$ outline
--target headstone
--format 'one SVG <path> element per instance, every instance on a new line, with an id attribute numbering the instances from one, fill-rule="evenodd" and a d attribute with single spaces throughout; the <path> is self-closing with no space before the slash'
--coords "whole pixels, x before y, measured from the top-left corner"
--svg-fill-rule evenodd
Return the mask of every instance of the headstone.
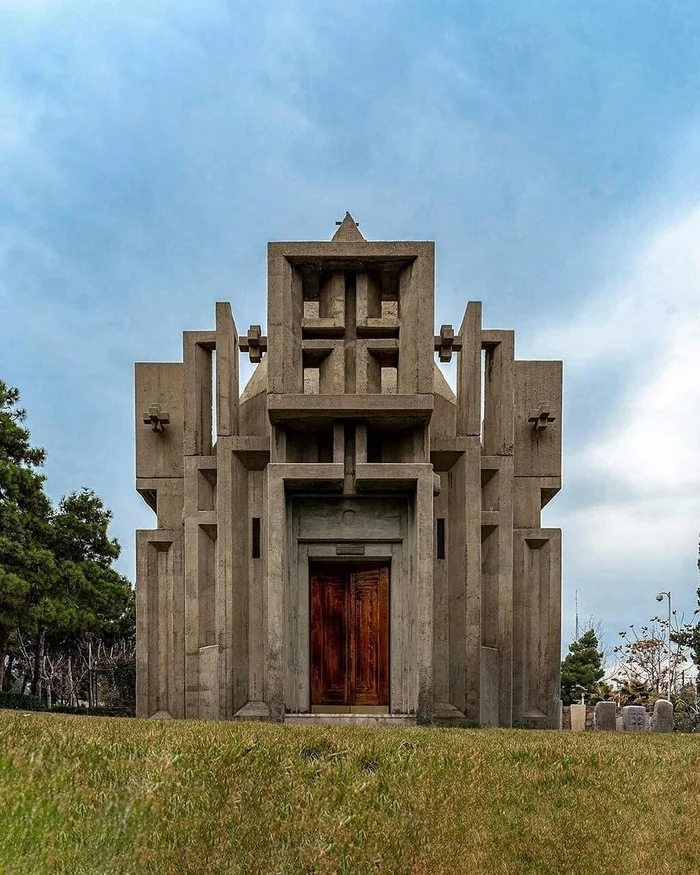
<path id="1" fill-rule="evenodd" d="M 563 702 L 560 698 L 559 703 L 559 710 L 558 729 L 561 730 L 563 729 Z"/>
<path id="2" fill-rule="evenodd" d="M 594 729 L 604 731 L 616 731 L 617 727 L 616 722 L 616 715 L 617 707 L 615 702 L 611 701 L 601 701 L 596 704 L 594 716 Z"/>
<path id="3" fill-rule="evenodd" d="M 630 732 L 642 732 L 646 730 L 646 709 L 642 706 L 626 706 L 622 708 L 623 730 Z"/>
<path id="4" fill-rule="evenodd" d="M 672 703 L 664 699 L 660 699 L 655 702 L 651 723 L 651 730 L 655 732 L 673 732 L 674 726 L 674 712 Z"/>
<path id="5" fill-rule="evenodd" d="M 572 704 L 570 707 L 570 712 L 571 728 L 573 732 L 581 732 L 585 730 L 586 714 L 586 706 L 581 704 Z"/>

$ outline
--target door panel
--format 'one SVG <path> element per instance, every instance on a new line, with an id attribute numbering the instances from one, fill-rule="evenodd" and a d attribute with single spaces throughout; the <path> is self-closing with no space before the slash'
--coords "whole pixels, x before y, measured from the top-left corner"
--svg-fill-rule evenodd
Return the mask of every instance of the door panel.
<path id="1" fill-rule="evenodd" d="M 348 624 L 349 602 L 349 588 L 344 577 L 333 572 L 316 574 L 312 577 L 311 596 L 312 704 L 347 704 L 349 696 Z"/>
<path id="2" fill-rule="evenodd" d="M 388 704 L 388 568 L 357 570 L 351 576 L 352 605 L 354 609 L 352 654 L 354 661 L 351 683 L 354 687 L 354 705 L 379 705 Z"/>
<path id="3" fill-rule="evenodd" d="M 389 703 L 389 571 L 388 565 L 339 565 L 315 566 L 311 567 L 311 651 L 312 705 L 383 706 Z"/>

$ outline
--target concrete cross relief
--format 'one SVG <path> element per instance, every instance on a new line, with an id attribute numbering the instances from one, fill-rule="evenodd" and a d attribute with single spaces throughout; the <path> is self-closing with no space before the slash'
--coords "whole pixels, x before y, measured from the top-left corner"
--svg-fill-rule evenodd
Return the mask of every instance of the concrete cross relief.
<path id="1" fill-rule="evenodd" d="M 147 425 L 151 425 L 153 432 L 164 432 L 164 426 L 170 424 L 170 418 L 168 413 L 162 412 L 159 404 L 153 404 L 149 406 L 148 411 L 143 414 L 143 422 Z"/>
<path id="2" fill-rule="evenodd" d="M 555 417 L 550 413 L 550 405 L 546 404 L 540 404 L 539 408 L 533 415 L 528 418 L 528 422 L 533 423 L 533 429 L 537 432 L 541 431 L 547 428 L 547 426 L 555 421 Z"/>
<path id="3" fill-rule="evenodd" d="M 439 353 L 439 360 L 446 363 L 451 361 L 452 353 L 461 351 L 462 347 L 462 341 L 460 337 L 455 337 L 454 331 L 452 326 L 448 324 L 442 324 L 440 331 L 440 335 L 434 338 L 435 352 Z"/>
<path id="4" fill-rule="evenodd" d="M 267 351 L 267 337 L 262 334 L 260 325 L 251 325 L 245 337 L 240 338 L 239 343 L 239 348 L 241 352 L 248 352 L 251 363 L 257 364 L 261 362 L 263 354 Z"/>

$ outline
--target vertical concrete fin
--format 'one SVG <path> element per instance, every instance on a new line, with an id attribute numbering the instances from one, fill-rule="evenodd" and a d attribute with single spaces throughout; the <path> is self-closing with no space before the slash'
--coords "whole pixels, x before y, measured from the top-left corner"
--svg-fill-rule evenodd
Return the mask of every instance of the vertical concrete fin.
<path id="1" fill-rule="evenodd" d="M 269 393 L 283 393 L 302 394 L 303 388 L 302 342 L 301 331 L 303 315 L 303 286 L 301 272 L 279 251 L 279 244 L 270 244 L 268 250 L 268 389 Z"/>
<path id="2" fill-rule="evenodd" d="M 482 331 L 482 344 L 486 351 L 484 411 L 483 442 L 484 453 L 488 455 L 512 455 L 514 446 L 514 331 Z"/>
<path id="3" fill-rule="evenodd" d="M 428 393 L 433 391 L 434 339 L 434 245 L 421 243 L 422 251 L 401 273 L 399 283 L 399 315 L 400 327 L 399 340 L 398 393 L 403 394 Z"/>
<path id="4" fill-rule="evenodd" d="M 229 302 L 216 302 L 216 353 L 217 435 L 238 435 L 239 425 L 239 363 L 238 334 Z"/>
<path id="5" fill-rule="evenodd" d="M 515 415 L 514 437 L 515 477 L 559 477 L 561 473 L 562 443 L 562 361 L 516 361 L 514 375 Z"/>
<path id="6" fill-rule="evenodd" d="M 212 350 L 215 344 L 214 332 L 184 331 L 183 336 L 183 344 L 185 401 L 184 410 L 184 455 L 210 455 L 212 450 Z"/>
<path id="7" fill-rule="evenodd" d="M 167 712 L 171 717 L 181 718 L 185 716 L 184 701 L 184 595 L 182 541 L 182 530 L 142 530 L 137 532 L 136 612 L 137 630 L 137 653 L 136 706 L 137 716 L 148 717 L 160 712 Z"/>
<path id="8" fill-rule="evenodd" d="M 433 482 L 432 471 L 428 470 L 418 478 L 416 493 L 416 533 L 415 537 L 416 551 L 415 561 L 416 577 L 416 609 L 417 631 L 416 639 L 417 691 L 417 714 L 419 718 L 431 720 L 434 708 L 433 649 Z"/>
<path id="9" fill-rule="evenodd" d="M 462 349 L 457 354 L 457 434 L 473 436 L 481 434 L 481 363 L 482 303 L 473 301 L 468 303 L 459 333 L 462 341 Z"/>
<path id="10" fill-rule="evenodd" d="M 513 638 L 513 720 L 537 728 L 556 728 L 558 723 L 560 668 L 561 608 L 561 532 L 557 529 L 529 529 L 514 531 Z"/>
<path id="11" fill-rule="evenodd" d="M 135 363 L 135 412 L 136 478 L 175 478 L 183 476 L 183 365 L 179 363 Z M 153 424 L 147 421 L 149 413 L 154 416 Z"/>
<path id="12" fill-rule="evenodd" d="M 449 567 L 449 648 L 450 703 L 472 720 L 480 721 L 481 611 L 481 524 L 480 513 L 481 499 L 480 444 L 478 436 L 467 438 L 466 452 L 459 457 L 449 472 L 449 512 L 450 530 L 448 543 Z"/>

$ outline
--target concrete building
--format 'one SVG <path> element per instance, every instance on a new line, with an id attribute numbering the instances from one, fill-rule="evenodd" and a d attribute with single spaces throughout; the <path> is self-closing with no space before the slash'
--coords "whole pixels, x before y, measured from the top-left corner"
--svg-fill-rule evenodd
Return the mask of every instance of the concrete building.
<path id="1" fill-rule="evenodd" d="M 218 303 L 213 331 L 184 331 L 183 362 L 136 364 L 136 488 L 157 515 L 157 529 L 137 532 L 137 714 L 179 718 L 301 720 L 308 714 L 369 715 L 379 721 L 471 722 L 556 728 L 559 717 L 561 555 L 559 529 L 541 529 L 540 510 L 561 489 L 561 362 L 514 361 L 514 332 L 482 329 L 481 303 L 469 302 L 458 333 L 446 325 L 434 336 L 434 244 L 429 242 L 367 242 L 348 213 L 330 242 L 269 243 L 267 337 L 257 325 L 239 337 L 228 303 Z M 239 351 L 247 352 L 257 368 L 239 395 Z M 456 358 L 456 397 L 434 359 Z"/>

